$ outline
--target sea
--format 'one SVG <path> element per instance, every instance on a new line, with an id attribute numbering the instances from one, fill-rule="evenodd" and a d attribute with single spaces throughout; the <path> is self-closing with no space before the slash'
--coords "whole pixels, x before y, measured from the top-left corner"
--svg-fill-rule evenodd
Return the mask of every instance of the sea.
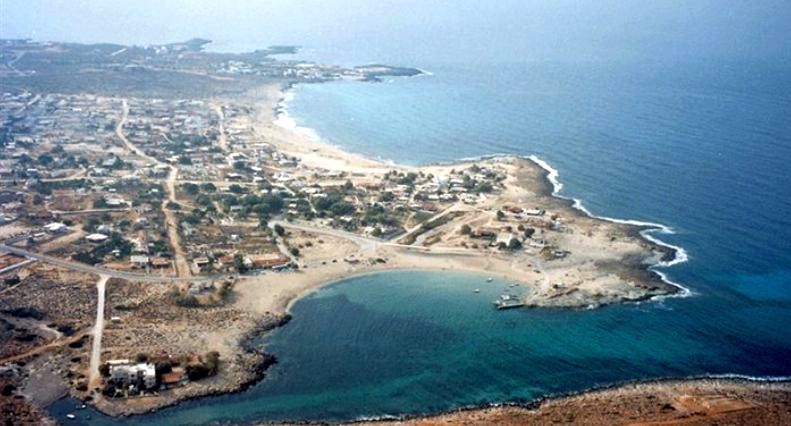
<path id="1" fill-rule="evenodd" d="M 503 42 L 495 61 L 471 43 L 454 44 L 444 39 L 424 40 L 405 36 L 415 26 L 383 35 L 371 29 L 370 36 L 335 38 L 332 44 L 306 42 L 300 54 L 282 59 L 303 59 L 346 65 L 381 63 L 421 68 L 425 73 L 417 77 L 387 79 L 381 83 L 341 82 L 297 85 L 284 100 L 285 113 L 278 123 L 350 151 L 396 163 L 420 165 L 500 154 L 532 156 L 551 170 L 559 196 L 572 198 L 590 214 L 606 218 L 662 225 L 650 237 L 680 248 L 677 260 L 659 270 L 667 279 L 688 289 L 682 296 L 589 309 L 519 309 L 496 312 L 491 303 L 510 283 L 454 272 L 398 271 L 353 278 L 316 291 L 293 305 L 293 321 L 259 341 L 279 361 L 262 381 L 241 393 L 193 400 L 146 415 L 112 419 L 67 398 L 55 403 L 49 412 L 61 420 L 70 412 L 78 417 L 67 424 L 134 424 L 161 425 L 247 423 L 259 421 L 340 421 L 433 413 L 469 406 L 522 402 L 639 380 L 698 377 L 739 377 L 767 381 L 791 378 L 791 65 L 789 59 L 758 55 L 674 55 L 672 48 L 657 54 L 609 57 L 562 55 L 509 55 L 510 44 Z M 235 45 L 232 38 L 218 41 L 220 50 Z M 249 37 L 236 41 L 249 45 Z"/>

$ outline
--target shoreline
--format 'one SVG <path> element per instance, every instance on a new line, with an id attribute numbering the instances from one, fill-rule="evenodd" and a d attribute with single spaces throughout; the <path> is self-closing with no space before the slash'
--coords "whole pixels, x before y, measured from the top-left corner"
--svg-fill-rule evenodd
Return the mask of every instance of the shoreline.
<path id="1" fill-rule="evenodd" d="M 374 425 L 393 424 L 404 424 L 425 421 L 447 424 L 466 423 L 465 416 L 490 412 L 494 410 L 507 410 L 512 409 L 524 412 L 535 412 L 550 404 L 574 403 L 577 399 L 611 395 L 617 395 L 624 392 L 635 391 L 665 390 L 676 387 L 697 386 L 708 388 L 725 387 L 729 388 L 779 390 L 791 396 L 791 376 L 766 379 L 747 376 L 733 377 L 719 377 L 719 375 L 703 375 L 678 378 L 671 377 L 640 380 L 630 380 L 574 391 L 552 394 L 525 401 L 476 404 L 438 412 L 398 416 L 364 417 L 347 422 L 338 422 L 338 424 L 370 424 Z M 321 422 L 298 422 L 289 424 L 324 424 Z"/>
<path id="2" fill-rule="evenodd" d="M 246 276 L 237 284 L 238 300 L 235 306 L 251 315 L 263 318 L 270 315 L 280 318 L 290 316 L 291 309 L 297 302 L 319 290 L 340 282 L 371 274 L 413 270 L 427 270 L 436 271 L 451 270 L 495 276 L 524 285 L 529 289 L 533 286 L 520 270 L 511 264 L 515 259 L 512 254 L 471 252 L 466 254 L 438 253 L 427 255 L 419 250 L 405 250 L 380 247 L 364 255 L 387 258 L 386 264 L 372 264 L 348 265 L 341 262 L 323 267 L 311 267 L 288 273 L 288 277 L 270 273 L 258 276 Z M 240 98 L 253 101 L 254 111 L 252 125 L 256 132 L 283 152 L 302 158 L 304 163 L 313 167 L 325 165 L 327 169 L 349 171 L 353 173 L 375 173 L 392 170 L 434 172 L 452 167 L 432 165 L 414 167 L 384 163 L 361 155 L 347 152 L 343 148 L 324 143 L 321 139 L 315 140 L 292 128 L 285 128 L 276 122 L 279 114 L 288 114 L 281 108 L 288 85 L 277 83 L 264 85 Z M 490 155 L 485 164 L 500 164 L 510 172 L 507 192 L 525 182 L 538 187 L 534 195 L 539 198 L 547 197 L 542 203 L 565 214 L 570 212 L 572 221 L 576 215 L 592 222 L 612 223 L 617 228 L 625 229 L 623 237 L 640 239 L 645 247 L 656 245 L 663 257 L 671 251 L 674 257 L 679 256 L 674 249 L 654 242 L 640 234 L 642 228 L 632 223 L 620 223 L 595 217 L 583 210 L 575 207 L 572 200 L 556 194 L 554 178 L 558 176 L 533 159 L 514 155 Z M 145 414 L 186 401 L 205 398 L 216 395 L 241 392 L 257 383 L 264 378 L 267 368 L 255 368 L 242 377 L 232 377 L 231 381 L 215 389 L 200 389 L 193 393 L 169 396 L 142 406 L 123 406 L 111 401 L 99 410 L 113 417 Z M 614 303 L 638 302 L 677 295 L 679 287 L 665 283 L 671 287 L 647 287 L 619 295 L 616 290 L 595 303 L 574 301 L 569 304 L 545 305 L 549 308 L 587 308 Z M 647 277 L 644 272 L 657 272 L 636 261 L 629 261 L 620 266 L 624 271 L 632 270 L 631 279 L 664 282 L 662 275 L 658 272 Z M 235 351 L 250 351 L 244 344 L 249 333 L 264 335 L 283 324 L 279 324 L 261 332 L 257 326 L 248 330 L 237 330 L 240 334 Z M 453 165 L 469 165 L 481 162 L 467 159 L 452 162 Z M 253 351 L 253 356 L 261 356 L 266 350 L 265 345 Z M 268 357 L 263 355 L 261 366 Z"/>
<path id="3" fill-rule="evenodd" d="M 273 109 L 273 124 L 302 137 L 307 137 L 313 142 L 354 157 L 359 156 L 371 161 L 398 168 L 420 169 L 437 166 L 460 166 L 480 161 L 515 158 L 531 161 L 545 171 L 544 179 L 552 186 L 552 191 L 545 191 L 544 195 L 570 202 L 569 207 L 580 211 L 590 218 L 622 225 L 633 226 L 642 239 L 671 250 L 674 258 L 667 260 L 663 259 L 658 263 L 650 266 L 646 269 L 654 273 L 665 283 L 675 287 L 680 291 L 669 294 L 651 296 L 646 299 L 659 301 L 669 298 L 683 298 L 696 295 L 691 289 L 668 278 L 667 274 L 659 269 L 664 269 L 690 261 L 688 253 L 683 247 L 668 243 L 652 235 L 656 233 L 667 234 L 676 234 L 670 226 L 659 223 L 642 221 L 634 219 L 621 219 L 597 215 L 588 210 L 579 198 L 560 195 L 564 185 L 559 179 L 559 171 L 553 167 L 545 160 L 534 154 L 526 155 L 502 153 L 496 153 L 410 166 L 399 164 L 392 160 L 368 157 L 364 154 L 350 152 L 341 146 L 325 142 L 315 129 L 299 125 L 296 120 L 288 112 L 289 102 L 293 101 L 296 95 L 296 83 L 281 84 L 278 99 Z M 281 119 L 290 123 L 277 122 Z"/>
<path id="4" fill-rule="evenodd" d="M 143 422 L 154 420 L 145 414 L 192 401 L 171 411 L 191 421 L 207 420 L 195 407 L 210 406 L 221 417 L 238 398 L 266 405 L 254 395 L 275 382 L 259 385 L 276 362 L 272 333 L 289 322 L 300 301 L 322 299 L 320 291 L 346 282 L 381 294 L 370 276 L 413 271 L 440 273 L 445 286 L 461 274 L 512 282 L 506 290 L 491 289 L 498 297 L 497 308 L 547 308 L 566 320 L 577 311 L 624 303 L 659 302 L 634 311 L 671 311 L 691 303 L 661 301 L 697 295 L 690 289 L 669 279 L 668 268 L 691 260 L 685 248 L 663 241 L 660 234 L 675 234 L 674 228 L 658 223 L 599 216 L 587 209 L 580 198 L 563 195 L 558 169 L 537 155 L 495 154 L 424 164 L 406 156 L 401 164 L 377 157 L 374 149 L 302 126 L 288 112 L 302 84 L 361 81 L 434 75 L 430 71 L 373 64 L 349 68 L 331 65 L 269 62 L 266 57 L 296 51 L 294 46 L 275 46 L 238 55 L 203 51 L 209 40 L 193 39 L 186 42 L 147 46 L 103 44 L 29 43 L 9 41 L 11 84 L 4 102 L 37 124 L 19 132 L 46 136 L 15 150 L 35 156 L 51 146 L 79 142 L 70 149 L 88 153 L 88 164 L 100 164 L 109 154 L 129 163 L 109 175 L 107 180 L 144 174 L 143 184 L 155 186 L 162 177 L 153 164 L 167 157 L 172 164 L 166 182 L 171 205 L 162 204 L 165 223 L 154 210 L 139 209 L 140 218 L 117 215 L 101 221 L 116 223 L 146 218 L 156 226 L 139 234 L 142 245 L 151 237 L 176 254 L 173 273 L 183 276 L 178 257 L 197 260 L 219 246 L 192 280 L 215 280 L 209 273 L 221 270 L 238 272 L 186 310 L 180 292 L 209 290 L 203 281 L 176 289 L 162 277 L 132 273 L 107 290 L 99 284 L 95 326 L 77 339 L 64 340 L 55 320 L 85 322 L 96 298 L 92 285 L 69 297 L 47 292 L 49 282 L 68 284 L 64 278 L 39 283 L 43 316 L 56 319 L 41 329 L 44 340 L 54 335 L 54 342 L 21 354 L 20 371 L 37 371 L 27 357 L 46 363 L 53 382 L 67 387 L 71 395 L 66 402 L 56 393 L 44 398 L 45 380 L 21 378 L 32 394 L 22 392 L 38 407 L 55 405 L 59 422 L 75 416 L 62 411 L 80 399 L 108 417 L 101 421 L 116 422 L 118 417 L 142 415 Z M 459 392 L 436 403 L 396 404 L 391 412 L 425 411 L 421 413 L 358 419 L 354 422 L 435 420 L 454 415 L 488 415 L 500 409 L 515 419 L 552 402 L 583 412 L 591 399 L 636 390 L 725 385 L 737 390 L 791 388 L 791 376 L 752 377 L 738 374 L 707 375 L 709 362 L 679 369 L 664 355 L 653 369 L 614 368 L 622 351 L 616 341 L 613 360 L 601 364 L 602 374 L 542 384 L 526 376 L 491 392 Z M 120 398 L 111 379 L 106 393 L 93 386 L 97 361 L 141 356 L 139 362 L 176 357 L 178 366 L 211 348 L 212 374 L 170 388 L 138 383 Z M 317 401 L 309 414 L 295 406 L 289 411 L 236 413 L 253 417 L 349 417 L 388 409 L 376 403 L 327 410 L 327 402 Z M 213 189 L 236 194 L 211 196 L 197 224 L 198 232 L 173 220 L 173 210 L 201 205 L 186 185 L 210 181 Z M 283 271 L 244 274 L 236 256 L 257 256 L 261 251 L 291 263 Z M 275 209 L 250 196 L 260 222 L 252 221 L 239 199 L 258 193 L 279 194 L 284 187 L 291 206 Z M 76 210 L 59 205 L 90 205 L 90 197 L 64 201 L 76 193 L 71 187 L 30 213 L 65 214 Z M 58 164 L 44 170 L 44 179 L 74 181 L 94 174 Z M 75 133 L 49 142 L 48 116 Z M 771 360 L 767 368 L 750 368 L 749 363 L 732 362 L 717 370 L 779 371 Z M 126 272 L 120 260 L 89 270 L 93 273 Z M 83 247 L 71 240 L 52 252 L 60 258 Z M 313 207 L 313 196 L 329 196 L 339 208 Z M 140 140 L 140 148 L 125 139 L 124 129 L 130 109 L 135 120 L 126 129 Z M 82 110 L 97 118 L 93 131 L 80 128 Z M 286 390 L 277 385 L 270 396 L 283 397 L 295 384 L 286 377 Z M 24 288 L 8 297 L 17 306 L 27 302 Z M 54 301 L 67 300 L 72 312 L 61 317 Z M 185 187 L 179 201 L 174 183 L 180 171 Z M 415 120 L 418 140 L 432 123 Z M 243 392 L 254 386 L 245 396 L 208 400 L 204 398 Z M 660 377 L 675 370 L 704 376 Z M 29 52 L 23 72 L 11 65 Z M 86 360 L 84 344 L 90 338 L 95 349 Z M 633 330 L 640 316 L 622 318 Z M 670 316 L 658 317 L 655 326 L 669 325 Z M 234 266 L 228 266 L 226 247 L 233 251 Z M 115 325 L 105 328 L 102 318 L 108 314 Z M 102 133 L 90 143 L 77 137 Z M 612 411 L 624 422 L 630 412 Z M 306 393 L 297 383 L 293 398 Z M 790 397 L 784 409 L 791 423 Z M 155 132 L 173 144 L 160 144 Z M 592 350 L 609 342 L 594 340 Z M 615 197 L 628 192 L 613 186 Z M 84 383 L 87 360 L 91 378 Z M 163 368 L 156 364 L 157 385 Z M 579 313 L 584 323 L 593 314 Z M 80 218 L 67 225 L 86 225 Z M 70 272 L 83 270 L 72 262 Z M 58 265 L 54 256 L 43 262 Z M 372 370 L 374 384 L 381 372 Z M 714 348 L 702 347 L 704 357 Z M 612 210 L 605 202 L 598 209 Z"/>
<path id="5" fill-rule="evenodd" d="M 650 299 L 676 297 L 682 298 L 694 295 L 691 289 L 669 279 L 666 274 L 655 269 L 660 268 L 668 268 L 689 261 L 689 256 L 684 248 L 663 241 L 650 235 L 656 232 L 666 234 L 675 234 L 671 227 L 663 224 L 629 219 L 618 219 L 594 214 L 583 205 L 581 199 L 566 196 L 559 194 L 564 185 L 559 180 L 559 172 L 544 160 L 534 155 L 526 157 L 546 171 L 546 180 L 552 184 L 553 190 L 549 195 L 553 197 L 571 202 L 571 207 L 580 211 L 592 218 L 613 223 L 637 227 L 640 237 L 653 243 L 673 251 L 673 260 L 662 260 L 658 263 L 649 267 L 648 270 L 657 274 L 665 283 L 677 287 L 681 292 L 677 294 L 673 294 L 654 296 Z"/>
<path id="6" fill-rule="evenodd" d="M 240 298 L 248 302 L 244 309 L 263 315 L 271 314 L 279 317 L 290 316 L 292 307 L 301 300 L 320 290 L 342 282 L 373 274 L 409 271 L 432 271 L 439 272 L 453 270 L 469 273 L 497 276 L 505 280 L 527 284 L 509 265 L 510 260 L 497 259 L 479 255 L 440 255 L 433 257 L 410 251 L 404 252 L 388 249 L 381 249 L 376 253 L 389 259 L 386 264 L 352 266 L 339 264 L 319 269 L 315 268 L 303 269 L 289 274 L 290 289 L 270 289 L 266 296 L 270 303 L 262 302 L 258 289 L 273 285 L 273 281 L 282 278 L 276 274 L 267 274 L 255 277 L 247 277 L 239 284 Z M 268 99 L 256 99 L 256 105 L 264 104 L 260 110 L 272 112 L 263 117 L 263 121 L 255 124 L 289 133 L 291 137 L 274 144 L 280 149 L 292 148 L 309 136 L 291 127 L 283 127 L 277 120 L 279 115 L 287 114 L 283 105 L 285 93 L 292 86 L 285 84 L 267 85 Z M 325 143 L 319 138 L 309 140 L 308 149 L 322 158 L 338 158 L 345 163 L 342 167 L 367 171 L 383 169 L 419 170 L 438 167 L 430 165 L 414 167 L 386 163 L 357 154 L 348 152 L 342 148 Z M 490 155 L 487 160 L 515 159 L 528 162 L 541 169 L 544 174 L 537 182 L 540 186 L 539 196 L 548 196 L 572 210 L 593 220 L 611 221 L 591 216 L 586 211 L 575 209 L 570 200 L 555 193 L 552 172 L 533 159 L 514 155 Z M 660 297 L 676 296 L 677 292 L 669 292 L 659 295 L 646 294 L 630 299 L 612 300 L 607 303 L 638 303 Z M 239 392 L 263 379 L 266 370 L 257 373 L 233 392 Z M 618 225 L 624 225 L 639 233 L 640 227 L 633 224 L 612 222 Z M 631 266 L 638 271 L 651 271 L 643 265 L 637 264 Z M 475 161 L 467 160 L 452 161 L 453 165 L 469 164 Z M 278 328 L 275 326 L 260 334 L 265 334 Z M 493 262 L 501 266 L 492 269 Z M 568 305 L 553 308 L 567 309 Z M 662 280 L 662 275 L 657 273 L 657 279 Z M 272 97 L 273 87 L 278 88 Z M 198 399 L 202 396 L 195 396 L 189 399 Z M 265 346 L 257 351 L 264 352 Z"/>

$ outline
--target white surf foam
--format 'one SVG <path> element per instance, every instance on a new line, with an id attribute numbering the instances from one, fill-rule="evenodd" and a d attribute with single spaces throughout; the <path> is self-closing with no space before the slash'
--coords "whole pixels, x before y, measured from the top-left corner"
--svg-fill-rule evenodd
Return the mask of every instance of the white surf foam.
<path id="1" fill-rule="evenodd" d="M 681 247 L 667 243 L 655 237 L 653 234 L 657 233 L 664 234 L 675 234 L 673 229 L 665 225 L 657 223 L 634 220 L 613 218 L 592 214 L 582 203 L 582 201 L 576 198 L 570 198 L 559 194 L 564 185 L 559 181 L 559 172 L 548 163 L 535 155 L 530 155 L 528 158 L 547 172 L 547 178 L 553 186 L 552 196 L 572 201 L 572 206 L 581 211 L 590 217 L 615 223 L 644 227 L 648 228 L 640 231 L 641 236 L 647 240 L 664 247 L 674 250 L 674 258 L 668 261 L 662 261 L 648 268 L 658 274 L 663 281 L 680 289 L 679 293 L 671 295 L 657 296 L 653 297 L 652 300 L 663 300 L 670 297 L 687 297 L 693 294 L 691 290 L 669 279 L 666 274 L 655 268 L 665 268 L 689 261 L 688 253 Z"/>
<path id="2" fill-rule="evenodd" d="M 299 126 L 292 116 L 291 117 L 288 111 L 289 103 L 295 99 L 295 93 L 293 88 L 283 91 L 281 98 L 277 104 L 275 110 L 275 117 L 274 124 L 280 127 L 296 133 L 313 141 L 320 141 L 321 139 L 320 135 L 313 129 L 305 127 Z"/>
<path id="3" fill-rule="evenodd" d="M 739 379 L 757 382 L 782 382 L 791 381 L 791 376 L 753 376 L 740 374 L 730 373 L 722 374 L 707 375 L 706 377 L 714 379 Z"/>
<path id="4" fill-rule="evenodd" d="M 428 76 L 432 76 L 434 75 L 433 72 L 426 70 L 418 68 L 417 68 L 420 73 L 422 74 L 418 74 L 413 77 Z"/>

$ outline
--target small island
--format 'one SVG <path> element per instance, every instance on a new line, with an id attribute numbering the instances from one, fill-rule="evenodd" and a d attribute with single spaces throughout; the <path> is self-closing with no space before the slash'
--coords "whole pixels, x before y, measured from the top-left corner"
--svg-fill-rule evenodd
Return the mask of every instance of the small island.
<path id="1" fill-rule="evenodd" d="M 257 337 L 290 321 L 289 307 L 301 297 L 332 282 L 357 275 L 407 269 L 468 271 L 513 282 L 512 291 L 493 303 L 493 308 L 586 308 L 685 293 L 653 269 L 678 260 L 678 249 L 644 236 L 658 226 L 626 224 L 592 217 L 554 192 L 554 172 L 541 159 L 506 156 L 417 167 L 388 164 L 353 154 L 310 138 L 282 123 L 289 117 L 281 104 L 293 85 L 348 79 L 367 81 L 419 75 L 421 70 L 376 64 L 350 68 L 271 58 L 275 54 L 293 54 L 297 48 L 285 45 L 238 55 L 203 51 L 208 40 L 154 46 L 88 45 L 1 40 L 0 92 L 2 209 L 0 216 L 3 292 L 0 296 L 0 316 L 12 344 L 3 346 L 0 363 L 12 366 L 8 392 L 35 396 L 38 405 L 68 393 L 113 416 L 141 413 L 197 397 L 241 390 L 261 379 L 275 358 L 254 343 Z M 27 378 L 32 368 L 44 379 Z"/>

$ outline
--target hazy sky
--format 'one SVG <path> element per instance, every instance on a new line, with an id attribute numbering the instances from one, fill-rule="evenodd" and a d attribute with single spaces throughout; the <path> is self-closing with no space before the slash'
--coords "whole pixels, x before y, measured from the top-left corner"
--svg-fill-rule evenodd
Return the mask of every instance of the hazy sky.
<path id="1" fill-rule="evenodd" d="M 485 1 L 387 0 L 305 0 L 299 1 L 209 0 L 0 0 L 0 37 L 26 37 L 42 40 L 93 42 L 106 41 L 131 44 L 163 43 L 195 37 L 206 37 L 216 41 L 218 49 L 248 49 L 282 42 L 320 48 L 331 46 L 340 49 L 350 46 L 368 52 L 398 51 L 400 57 L 437 55 L 449 59 L 463 51 L 465 59 L 489 60 L 600 59 L 667 57 L 791 57 L 791 0 L 744 1 L 737 0 L 593 1 L 548 1 L 510 0 Z"/>

